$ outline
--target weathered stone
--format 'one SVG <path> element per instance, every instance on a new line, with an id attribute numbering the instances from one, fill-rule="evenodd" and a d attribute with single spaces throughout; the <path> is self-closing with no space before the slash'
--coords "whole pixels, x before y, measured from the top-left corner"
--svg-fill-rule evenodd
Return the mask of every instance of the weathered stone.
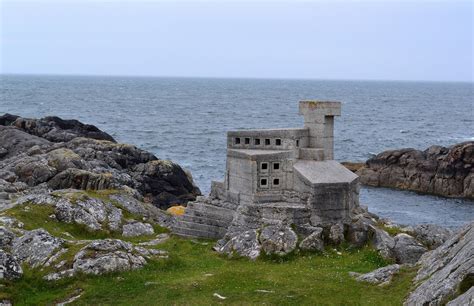
<path id="1" fill-rule="evenodd" d="M 451 301 L 446 304 L 446 306 L 470 306 L 474 305 L 474 287 L 471 287 L 469 290 L 458 296 L 458 297 Z"/>
<path id="2" fill-rule="evenodd" d="M 331 244 L 338 245 L 344 241 L 344 229 L 343 224 L 339 223 L 336 223 L 330 227 L 329 233 L 329 237 L 328 238 Z"/>
<path id="3" fill-rule="evenodd" d="M 131 243 L 115 239 L 107 239 L 103 240 L 97 240 L 92 242 L 83 248 L 75 255 L 74 260 L 73 269 L 75 273 L 80 272 L 88 274 L 95 274 L 95 275 L 119 271 L 123 271 L 140 268 L 146 263 L 145 258 L 136 251 Z"/>
<path id="4" fill-rule="evenodd" d="M 160 234 L 158 234 L 155 239 L 148 241 L 139 243 L 139 245 L 144 246 L 155 246 L 164 242 L 168 240 L 170 237 L 168 234 L 164 233 Z"/>
<path id="5" fill-rule="evenodd" d="M 230 258 L 236 254 L 239 256 L 247 257 L 253 260 L 259 257 L 261 251 L 261 247 L 258 240 L 257 230 L 249 230 L 236 235 L 223 242 L 218 243 L 214 248 L 217 252 L 223 254 L 227 254 Z"/>
<path id="6" fill-rule="evenodd" d="M 381 229 L 375 226 L 371 225 L 369 228 L 369 232 L 372 237 L 372 244 L 382 257 L 386 259 L 395 259 L 395 255 L 393 251 L 395 245 L 395 241 L 388 233 Z"/>
<path id="7" fill-rule="evenodd" d="M 396 264 L 386 266 L 375 270 L 365 274 L 358 275 L 355 280 L 377 284 L 385 284 L 389 283 L 392 279 L 394 274 L 398 273 L 400 269 L 400 265 Z"/>
<path id="8" fill-rule="evenodd" d="M 319 228 L 318 229 L 314 231 L 314 232 L 304 239 L 301 242 L 299 246 L 300 249 L 308 251 L 320 251 L 320 252 L 324 250 L 324 243 L 322 237 L 323 228 Z"/>
<path id="9" fill-rule="evenodd" d="M 411 264 L 415 264 L 424 253 L 429 250 L 425 247 L 414 239 L 413 237 L 409 235 L 404 233 L 400 233 L 394 237 L 395 245 L 393 249 L 393 252 L 395 256 L 397 263 L 404 264 L 406 263 Z"/>
<path id="10" fill-rule="evenodd" d="M 154 230 L 152 226 L 151 225 L 147 223 L 137 222 L 127 224 L 123 225 L 123 230 L 122 235 L 125 237 L 135 237 L 145 235 L 152 235 L 154 234 Z"/>
<path id="11" fill-rule="evenodd" d="M 14 279 L 19 278 L 22 276 L 23 272 L 21 267 L 18 262 L 17 262 L 13 256 L 1 249 L 0 250 L 0 280 L 3 279 Z"/>
<path id="12" fill-rule="evenodd" d="M 3 226 L 0 226 L 0 248 L 5 248 L 11 246 L 12 242 L 15 237 L 14 233 L 10 230 L 7 228 Z"/>
<path id="13" fill-rule="evenodd" d="M 282 226 L 267 226 L 263 228 L 260 234 L 259 240 L 261 244 L 263 251 L 267 254 L 285 255 L 293 251 L 296 247 L 298 238 L 296 234 L 290 227 Z"/>
<path id="14" fill-rule="evenodd" d="M 64 243 L 64 240 L 53 236 L 43 229 L 36 229 L 25 233 L 23 236 L 14 239 L 12 246 L 12 255 L 21 263 L 25 262 L 34 268 L 44 265 L 50 257 L 54 255 L 56 252 L 60 251 Z"/>
<path id="15" fill-rule="evenodd" d="M 453 235 L 452 231 L 446 228 L 433 224 L 424 224 L 422 225 L 418 225 L 413 228 L 413 234 L 416 239 L 431 249 L 434 249 L 438 247 L 442 244 Z"/>
<path id="16" fill-rule="evenodd" d="M 405 149 L 385 151 L 366 161 L 366 166 L 356 172 L 361 178 L 361 183 L 368 185 L 375 186 L 398 188 L 446 196 L 474 198 L 474 141 L 469 141 L 463 143 L 457 144 L 448 148 L 437 146 L 430 147 L 424 151 L 412 149 Z"/>
<path id="17" fill-rule="evenodd" d="M 406 298 L 405 305 L 441 305 L 454 297 L 463 282 L 471 283 L 474 273 L 474 221 L 461 229 L 438 248 L 423 255 L 419 261 L 420 267 L 414 280 L 420 285 Z"/>

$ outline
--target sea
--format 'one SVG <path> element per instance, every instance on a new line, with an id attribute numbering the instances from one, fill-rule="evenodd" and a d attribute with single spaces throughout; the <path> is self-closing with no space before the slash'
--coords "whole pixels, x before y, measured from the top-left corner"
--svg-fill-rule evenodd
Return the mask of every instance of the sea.
<path id="1" fill-rule="evenodd" d="M 342 102 L 342 116 L 335 119 L 335 159 L 339 161 L 363 161 L 384 150 L 409 147 L 423 150 L 432 145 L 446 146 L 474 139 L 474 83 L 462 83 L 385 81 L 250 79 L 93 76 L 8 75 L 0 75 L 0 114 L 9 113 L 27 117 L 57 116 L 67 119 L 77 119 L 85 123 L 92 124 L 112 135 L 117 141 L 131 144 L 153 153 L 161 159 L 170 159 L 191 171 L 196 183 L 204 194 L 209 193 L 211 180 L 222 180 L 225 168 L 226 146 L 226 131 L 239 129 L 301 127 L 304 121 L 298 114 L 298 100 L 329 100 Z M 474 219 L 474 201 L 445 198 L 383 188 L 364 188 L 361 192 L 360 201 L 372 212 L 401 224 L 411 225 L 425 223 L 433 223 L 456 228 Z"/>

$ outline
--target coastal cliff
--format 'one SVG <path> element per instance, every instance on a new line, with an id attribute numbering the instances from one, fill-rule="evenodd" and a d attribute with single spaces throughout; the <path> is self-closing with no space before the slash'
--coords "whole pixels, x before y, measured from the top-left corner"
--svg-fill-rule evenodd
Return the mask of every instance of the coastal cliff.
<path id="1" fill-rule="evenodd" d="M 409 148 L 385 151 L 377 155 L 366 161 L 365 165 L 355 172 L 361 177 L 361 183 L 366 185 L 378 187 L 386 187 L 403 189 L 449 197 L 455 197 L 474 198 L 474 141 L 470 141 L 454 145 L 450 147 L 432 146 L 423 151 Z"/>

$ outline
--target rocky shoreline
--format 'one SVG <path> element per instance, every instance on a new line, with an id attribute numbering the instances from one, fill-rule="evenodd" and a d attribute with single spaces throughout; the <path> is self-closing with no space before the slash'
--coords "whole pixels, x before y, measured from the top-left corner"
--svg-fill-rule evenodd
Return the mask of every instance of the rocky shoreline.
<path id="1" fill-rule="evenodd" d="M 370 186 L 395 188 L 448 197 L 460 197 L 474 200 L 474 140 L 457 144 L 450 147 L 432 146 L 423 151 L 409 148 L 385 151 L 367 160 L 365 164 L 353 163 L 346 163 L 346 166 L 360 176 L 362 184 Z"/>
<path id="2" fill-rule="evenodd" d="M 203 202 L 212 208 L 213 203 L 211 198 L 201 196 L 190 175 L 174 162 L 159 159 L 153 155 L 130 145 L 119 144 L 109 135 L 92 126 L 83 124 L 78 121 L 49 117 L 41 119 L 27 119 L 11 115 L 0 116 L 0 279 L 14 281 L 22 277 L 25 268 L 43 271 L 43 279 L 52 282 L 82 274 L 96 275 L 138 269 L 153 261 L 165 260 L 169 254 L 158 247 L 171 236 L 167 232 L 175 226 L 177 218 L 162 210 L 176 204 Z M 407 298 L 406 305 L 441 305 L 450 301 L 450 306 L 473 300 L 472 279 L 474 272 L 474 222 L 454 233 L 447 229 L 433 225 L 421 225 L 414 227 L 400 227 L 379 218 L 360 205 L 353 213 L 350 221 L 325 227 L 292 228 L 277 224 L 252 229 L 231 231 L 213 247 L 216 251 L 228 257 L 246 257 L 253 259 L 263 256 L 285 256 L 307 252 L 321 253 L 326 249 L 348 244 L 351 248 L 372 247 L 386 260 L 393 264 L 365 274 L 355 273 L 351 274 L 359 281 L 388 285 L 394 275 L 404 268 L 417 269 L 413 290 Z M 465 164 L 471 160 L 474 143 L 465 143 L 445 151 L 432 149 L 423 156 L 413 152 L 382 154 L 357 172 L 366 171 L 368 177 L 386 177 L 380 173 L 397 172 L 405 155 L 423 158 L 438 156 L 435 176 L 442 180 L 441 187 L 453 181 L 472 182 L 472 168 L 455 166 L 461 161 Z M 454 161 L 454 174 L 449 176 L 438 169 L 452 169 L 445 163 Z M 461 192 L 469 195 L 473 183 L 469 183 Z M 454 187 L 446 190 L 453 193 L 461 190 Z"/>

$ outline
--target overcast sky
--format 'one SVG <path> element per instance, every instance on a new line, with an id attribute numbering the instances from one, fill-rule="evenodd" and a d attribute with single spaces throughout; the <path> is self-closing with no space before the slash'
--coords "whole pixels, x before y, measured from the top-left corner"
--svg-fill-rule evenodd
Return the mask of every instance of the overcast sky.
<path id="1" fill-rule="evenodd" d="M 329 1 L 300 2 L 290 1 L 152 1 L 93 1 L 44 1 L 1 0 L 1 73 L 8 73 L 167 76 L 348 79 L 473 81 L 473 1 Z"/>

